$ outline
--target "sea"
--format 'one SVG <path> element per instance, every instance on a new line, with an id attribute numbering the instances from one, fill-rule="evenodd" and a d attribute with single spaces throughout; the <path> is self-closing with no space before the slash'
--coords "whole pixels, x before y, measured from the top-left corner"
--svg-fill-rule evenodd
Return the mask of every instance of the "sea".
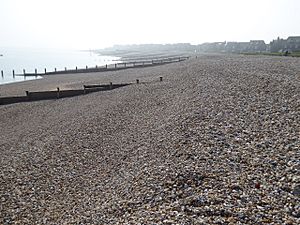
<path id="1" fill-rule="evenodd" d="M 46 67 L 47 72 L 55 71 L 55 67 L 58 71 L 59 70 L 80 68 L 100 66 L 107 64 L 112 64 L 120 62 L 120 58 L 111 56 L 107 56 L 101 55 L 93 51 L 89 50 L 79 50 L 59 49 L 15 48 L 0 48 L 0 85 L 9 83 L 25 81 L 25 80 L 42 79 L 42 76 L 36 76 L 29 77 L 19 76 L 19 75 L 23 74 L 24 69 L 26 73 L 35 73 L 35 69 L 39 73 L 44 73 Z M 15 76 L 13 76 L 13 69 L 15 72 Z M 2 75 L 1 71 L 3 71 L 3 77 Z"/>

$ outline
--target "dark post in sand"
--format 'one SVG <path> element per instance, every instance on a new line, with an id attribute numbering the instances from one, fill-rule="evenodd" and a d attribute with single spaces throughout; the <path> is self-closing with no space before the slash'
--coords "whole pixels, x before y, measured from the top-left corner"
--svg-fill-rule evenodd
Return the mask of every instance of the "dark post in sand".
<path id="1" fill-rule="evenodd" d="M 60 90 L 58 86 L 57 88 L 57 97 L 59 100 L 60 96 Z"/>
<path id="2" fill-rule="evenodd" d="M 26 91 L 26 95 L 28 100 L 30 100 L 30 95 L 29 91 Z"/>

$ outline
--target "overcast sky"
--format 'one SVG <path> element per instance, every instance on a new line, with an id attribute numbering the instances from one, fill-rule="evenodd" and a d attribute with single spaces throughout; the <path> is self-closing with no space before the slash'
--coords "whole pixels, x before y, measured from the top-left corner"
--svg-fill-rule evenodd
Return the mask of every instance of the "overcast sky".
<path id="1" fill-rule="evenodd" d="M 285 38 L 289 36 L 300 36 L 300 0 L 0 0 L 0 47 L 35 47 L 88 49 L 101 48 L 116 44 L 165 43 L 188 42 L 195 44 L 206 42 L 223 41 L 247 41 L 255 39 L 262 39 L 268 42 L 278 36 Z"/>

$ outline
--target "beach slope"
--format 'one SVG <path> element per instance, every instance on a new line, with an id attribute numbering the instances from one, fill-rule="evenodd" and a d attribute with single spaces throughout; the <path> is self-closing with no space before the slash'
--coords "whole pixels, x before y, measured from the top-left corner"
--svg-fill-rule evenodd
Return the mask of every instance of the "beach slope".
<path id="1" fill-rule="evenodd" d="M 44 79 L 1 86 L 1 96 L 24 94 L 24 90 L 52 90 L 58 86 L 62 88 L 78 88 L 85 84 L 134 82 L 140 78 L 140 83 L 108 91 L 55 100 L 29 102 L 0 106 L 0 224 L 191 224 L 299 224 L 300 210 L 299 200 L 300 192 L 299 156 L 300 142 L 300 58 L 228 55 L 204 55 L 186 61 L 160 66 L 102 73 L 49 76 Z"/>

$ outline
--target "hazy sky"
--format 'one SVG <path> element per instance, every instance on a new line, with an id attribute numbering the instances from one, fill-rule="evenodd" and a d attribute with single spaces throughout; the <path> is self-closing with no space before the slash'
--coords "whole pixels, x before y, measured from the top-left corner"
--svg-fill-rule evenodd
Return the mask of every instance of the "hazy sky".
<path id="1" fill-rule="evenodd" d="M 100 48 L 117 44 L 150 43 L 165 43 L 188 42 L 195 44 L 206 42 L 221 41 L 248 41 L 252 39 L 263 39 L 267 42 L 279 36 L 285 38 L 296 35 L 300 36 L 300 0 L 0 0 L 0 46 L 26 47 L 67 48 L 87 49 Z"/>

